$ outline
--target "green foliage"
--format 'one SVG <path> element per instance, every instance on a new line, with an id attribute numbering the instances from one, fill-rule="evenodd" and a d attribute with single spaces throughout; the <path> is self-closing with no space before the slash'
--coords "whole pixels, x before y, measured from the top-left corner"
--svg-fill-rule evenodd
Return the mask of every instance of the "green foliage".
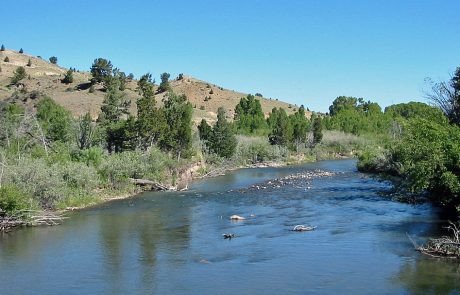
<path id="1" fill-rule="evenodd" d="M 164 105 L 163 110 L 167 128 L 159 141 L 159 146 L 164 150 L 171 151 L 180 158 L 181 153 L 190 151 L 192 140 L 192 135 L 191 124 L 193 109 L 192 105 L 187 100 L 186 95 L 177 95 L 170 91 L 164 100 Z"/>
<path id="2" fill-rule="evenodd" d="M 212 128 L 207 122 L 205 119 L 202 119 L 199 125 L 198 126 L 198 130 L 200 139 L 205 142 L 209 140 L 211 136 Z"/>
<path id="3" fill-rule="evenodd" d="M 69 84 L 73 83 L 74 78 L 73 77 L 73 71 L 69 69 L 64 76 L 64 77 L 61 81 L 62 83 Z"/>
<path id="4" fill-rule="evenodd" d="M 314 118 L 312 130 L 313 130 L 313 143 L 316 144 L 320 143 L 323 137 L 322 128 L 322 121 L 320 116 Z"/>
<path id="5" fill-rule="evenodd" d="M 111 61 L 107 60 L 103 58 L 99 58 L 95 59 L 91 67 L 90 71 L 92 75 L 92 79 L 91 80 L 92 84 L 97 83 L 105 82 L 108 78 L 111 78 L 112 74 L 112 66 L 113 68 Z M 120 86 L 118 83 L 118 87 Z"/>
<path id="6" fill-rule="evenodd" d="M 395 143 L 390 150 L 389 161 L 392 169 L 404 179 L 403 186 L 408 190 L 412 192 L 419 192 L 425 190 L 433 193 L 432 196 L 433 201 L 442 205 L 451 205 L 458 206 L 460 202 L 460 164 L 460 130 L 457 126 L 453 126 L 422 119 L 414 119 L 409 121 L 402 140 Z"/>
<path id="7" fill-rule="evenodd" d="M 79 149 L 87 149 L 92 145 L 95 128 L 92 123 L 92 119 L 90 114 L 88 111 L 84 116 L 80 116 L 77 122 L 76 133 L 76 135 L 77 145 Z"/>
<path id="8" fill-rule="evenodd" d="M 3 186 L 0 186 L 0 217 L 4 215 L 12 215 L 19 211 L 27 209 L 31 209 L 33 207 L 33 203 L 30 197 L 13 185 L 7 185 Z"/>
<path id="9" fill-rule="evenodd" d="M 231 127 L 225 116 L 225 109 L 219 106 L 217 118 L 217 122 L 208 136 L 209 137 L 207 142 L 209 146 L 211 152 L 213 152 L 220 156 L 220 157 L 229 158 L 234 154 L 237 143 Z M 200 132 L 200 138 L 201 136 L 201 130 Z M 205 132 L 207 130 L 202 130 Z M 203 128 L 206 129 L 206 127 Z"/>
<path id="10" fill-rule="evenodd" d="M 53 56 L 49 58 L 50 63 L 54 64 L 58 64 L 57 63 L 58 60 L 56 56 Z"/>
<path id="11" fill-rule="evenodd" d="M 9 62 L 10 60 L 8 56 L 7 55 L 4 59 L 4 62 Z"/>
<path id="12" fill-rule="evenodd" d="M 118 69 L 119 68 L 114 68 L 116 69 L 113 69 L 113 77 L 114 79 L 118 79 L 119 85 L 119 89 L 120 91 L 124 91 L 126 88 L 126 84 L 128 79 L 125 73 Z"/>
<path id="13" fill-rule="evenodd" d="M 20 66 L 14 71 L 13 76 L 11 79 L 11 85 L 15 85 L 19 83 L 19 82 L 27 77 L 27 74 L 25 68 L 21 66 Z"/>
<path id="14" fill-rule="evenodd" d="M 107 93 L 103 101 L 101 108 L 101 115 L 99 119 L 102 124 L 108 124 L 115 123 L 119 122 L 123 114 L 129 114 L 130 101 L 126 99 L 125 94 L 119 90 L 119 81 L 116 79 L 112 79 L 107 87 Z"/>
<path id="15" fill-rule="evenodd" d="M 249 134 L 264 133 L 268 128 L 262 108 L 259 100 L 252 95 L 249 95 L 245 98 L 243 97 L 235 108 L 234 124 L 238 133 Z"/>
<path id="16" fill-rule="evenodd" d="M 172 90 L 169 82 L 170 74 L 165 72 L 166 73 L 162 73 L 160 77 L 161 81 L 160 86 L 159 84 L 158 91 L 160 92 L 164 92 Z"/>
<path id="17" fill-rule="evenodd" d="M 166 120 L 162 111 L 156 107 L 156 102 L 154 94 L 154 85 L 150 74 L 145 74 L 139 79 L 137 91 L 142 95 L 137 101 L 137 123 L 140 143 L 142 148 L 146 149 L 156 143 L 167 128 L 166 124 Z"/>
<path id="18" fill-rule="evenodd" d="M 32 62 L 30 58 L 29 57 L 27 64 L 28 67 L 31 67 L 32 66 Z"/>
<path id="19" fill-rule="evenodd" d="M 292 125 L 293 135 L 292 139 L 297 150 L 299 150 L 300 146 L 306 143 L 307 139 L 307 135 L 311 128 L 311 126 L 310 121 L 306 118 L 303 104 L 295 114 L 289 116 L 291 127 Z"/>
<path id="20" fill-rule="evenodd" d="M 271 145 L 266 137 L 256 137 L 252 136 L 250 137 L 239 135 L 237 138 L 237 145 L 235 153 L 233 157 L 233 161 L 238 165 L 253 164 L 268 161 L 284 162 L 289 156 L 289 151 L 284 147 L 277 145 Z"/>
<path id="21" fill-rule="evenodd" d="M 271 113 L 267 121 L 271 129 L 269 136 L 269 140 L 271 144 L 284 146 L 287 147 L 289 146 L 292 140 L 293 130 L 291 122 L 284 109 L 280 108 L 274 108 Z"/>
<path id="22" fill-rule="evenodd" d="M 20 47 L 19 53 L 22 54 L 24 53 L 23 49 L 21 48 Z"/>
<path id="23" fill-rule="evenodd" d="M 262 97 L 264 96 L 260 93 L 256 93 L 255 96 L 258 97 Z"/>
<path id="24" fill-rule="evenodd" d="M 430 106 L 424 103 L 418 102 L 411 102 L 407 103 L 402 103 L 389 106 L 385 108 L 385 114 L 391 116 L 392 118 L 396 118 L 401 117 L 405 119 L 421 118 L 425 118 L 439 123 L 445 123 L 445 117 L 441 110 L 438 108 Z"/>
<path id="25" fill-rule="evenodd" d="M 5 51 L 5 47 L 2 43 L 0 50 L 1 51 Z"/>
<path id="26" fill-rule="evenodd" d="M 94 85 L 90 85 L 88 92 L 90 93 L 94 93 L 95 92 L 95 88 Z"/>
<path id="27" fill-rule="evenodd" d="M 63 107 L 57 104 L 52 98 L 46 97 L 38 103 L 37 108 L 37 117 L 44 131 L 46 138 L 51 141 L 60 141 L 65 142 L 69 140 L 71 135 L 72 129 L 72 121 L 70 112 Z"/>

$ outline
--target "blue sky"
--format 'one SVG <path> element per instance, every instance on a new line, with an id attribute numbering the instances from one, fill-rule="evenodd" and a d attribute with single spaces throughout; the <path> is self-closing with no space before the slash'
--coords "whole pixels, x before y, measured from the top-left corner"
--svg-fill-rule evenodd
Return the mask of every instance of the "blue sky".
<path id="1" fill-rule="evenodd" d="M 436 80 L 446 80 L 460 63 L 460 0 L 431 1 L 421 0 L 352 1 L 338 0 L 307 0 L 273 1 L 269 0 L 131 1 L 96 1 L 14 0 L 1 3 L 2 14 L 0 32 L 0 42 L 13 49 L 22 48 L 28 53 L 45 57 L 56 55 L 60 65 L 88 70 L 96 57 L 108 58 L 117 67 L 128 73 L 133 72 L 137 77 L 149 71 L 159 80 L 160 73 L 169 72 L 173 78 L 179 73 L 185 73 L 230 89 L 251 93 L 259 92 L 267 96 L 306 106 L 313 110 L 326 111 L 333 100 L 340 95 L 355 96 L 378 102 L 382 106 L 413 100 L 423 101 L 424 78 L 430 77 Z"/>

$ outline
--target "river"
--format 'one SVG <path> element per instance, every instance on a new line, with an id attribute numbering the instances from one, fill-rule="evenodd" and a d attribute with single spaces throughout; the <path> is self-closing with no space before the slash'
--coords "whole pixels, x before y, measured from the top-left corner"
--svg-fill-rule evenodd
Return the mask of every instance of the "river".
<path id="1" fill-rule="evenodd" d="M 0 294 L 421 294 L 460 294 L 460 267 L 458 263 L 425 257 L 415 251 L 406 233 L 423 243 L 430 235 L 439 235 L 444 221 L 437 210 L 428 204 L 412 205 L 394 202 L 378 193 L 389 186 L 355 170 L 355 160 L 321 161 L 293 167 L 245 169 L 232 172 L 224 176 L 195 182 L 187 192 L 148 192 L 129 199 L 110 202 L 96 207 L 72 213 L 62 226 L 27 228 L 0 236 Z M 247 189 L 253 185 L 291 174 L 318 169 L 335 172 L 333 176 L 319 177 L 300 184 L 262 189 Z M 295 232 L 290 229 L 298 224 L 317 226 L 316 230 L 308 232 Z M 246 220 L 232 223 L 228 217 L 234 214 L 245 216 Z M 235 233 L 235 239 L 223 239 L 222 233 Z"/>

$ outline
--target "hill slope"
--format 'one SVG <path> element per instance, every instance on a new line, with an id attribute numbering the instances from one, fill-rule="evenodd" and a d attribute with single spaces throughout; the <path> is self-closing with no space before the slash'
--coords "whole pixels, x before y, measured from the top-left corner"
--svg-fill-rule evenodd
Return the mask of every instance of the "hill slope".
<path id="1" fill-rule="evenodd" d="M 74 72 L 74 82 L 70 84 L 62 84 L 61 80 L 67 70 L 44 60 L 42 58 L 10 50 L 0 51 L 0 99 L 1 100 L 13 100 L 28 107 L 34 107 L 37 101 L 36 97 L 44 95 L 52 98 L 57 102 L 72 112 L 73 116 L 79 116 L 89 111 L 94 119 L 98 117 L 105 94 L 101 86 L 97 86 L 94 93 L 89 93 L 88 89 L 91 76 L 89 72 Z M 227 111 L 227 116 L 232 120 L 234 113 L 234 109 L 239 100 L 247 94 L 230 90 L 186 75 L 180 80 L 176 79 L 170 82 L 174 92 L 178 94 L 185 94 L 194 107 L 194 122 L 198 123 L 203 117 L 211 122 L 215 120 L 218 107 L 223 106 Z M 292 113 L 298 107 L 281 101 L 259 97 L 263 110 L 266 115 L 275 107 L 284 108 L 288 113 Z M 11 77 L 18 66 L 25 67 L 28 77 L 22 81 L 24 88 L 8 87 Z M 139 96 L 136 91 L 137 81 L 132 81 L 127 84 L 125 95 L 132 101 L 131 112 L 136 113 L 135 102 Z M 165 94 L 161 93 L 156 95 L 156 99 L 160 103 Z M 32 66 L 26 66 L 30 58 Z M 4 61 L 5 57 L 9 57 L 9 62 Z M 21 95 L 14 94 L 22 91 Z"/>

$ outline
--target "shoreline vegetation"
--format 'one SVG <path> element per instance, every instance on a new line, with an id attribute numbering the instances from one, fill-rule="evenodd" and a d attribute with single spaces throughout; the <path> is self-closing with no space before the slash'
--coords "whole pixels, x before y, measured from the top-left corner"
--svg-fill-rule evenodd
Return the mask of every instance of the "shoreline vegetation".
<path id="1" fill-rule="evenodd" d="M 333 158 L 358 157 L 357 168 L 363 172 L 377 173 L 392 180 L 395 190 L 404 198 L 412 199 L 424 194 L 437 206 L 460 209 L 460 67 L 452 76 L 451 81 L 434 83 L 428 97 L 435 106 L 417 102 L 401 103 L 382 108 L 375 102 L 350 96 L 339 96 L 332 103 L 327 113 L 312 112 L 304 106 L 289 105 L 289 110 L 276 106 L 268 113 L 263 111 L 259 94 L 242 96 L 231 110 L 222 106 L 217 109 L 216 120 L 206 119 L 184 94 L 175 93 L 171 85 L 187 79 L 181 74 L 172 81 L 168 73 L 161 74 L 158 86 L 150 73 L 142 75 L 138 80 L 115 67 L 105 58 L 96 58 L 85 77 L 91 77 L 74 88 L 105 96 L 96 118 L 90 112 L 75 118 L 70 111 L 40 91 L 29 91 L 24 82 L 32 79 L 24 66 L 17 66 L 5 87 L 14 93 L 0 105 L 0 223 L 19 219 L 23 225 L 34 225 L 34 215 L 27 212 L 61 212 L 134 195 L 152 188 L 182 190 L 195 178 L 216 176 L 237 168 L 295 164 Z M 61 78 L 52 83 L 69 85 L 78 71 L 71 68 Z M 127 90 L 137 98 L 128 100 Z M 204 101 L 212 99 L 211 88 Z"/>

